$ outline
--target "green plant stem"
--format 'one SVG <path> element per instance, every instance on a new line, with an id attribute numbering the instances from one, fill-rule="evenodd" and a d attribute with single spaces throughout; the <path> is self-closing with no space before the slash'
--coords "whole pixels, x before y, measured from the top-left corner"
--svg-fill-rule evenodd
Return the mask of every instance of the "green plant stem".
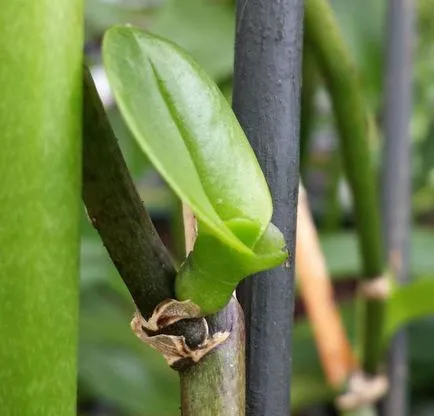
<path id="1" fill-rule="evenodd" d="M 373 167 L 369 151 L 369 116 L 355 67 L 348 52 L 329 4 L 326 0 L 306 0 L 305 6 L 306 38 L 316 57 L 318 65 L 324 77 L 332 101 L 341 144 L 343 164 L 347 179 L 352 190 L 357 228 L 363 264 L 364 279 L 376 278 L 383 273 L 383 258 L 379 208 Z M 364 318 L 362 324 L 362 360 L 364 369 L 371 374 L 376 372 L 381 352 L 381 337 L 384 319 L 384 305 L 382 301 L 374 300 L 367 300 L 364 306 Z"/>
<path id="2" fill-rule="evenodd" d="M 84 80 L 84 132 L 83 155 L 83 196 L 90 219 L 97 230 L 116 267 L 130 292 L 136 305 L 144 317 L 149 317 L 159 302 L 168 298 L 174 298 L 174 281 L 176 270 L 165 247 L 159 238 L 148 214 L 139 197 L 108 121 L 89 72 L 86 69 Z M 180 373 L 182 389 L 182 414 L 198 416 L 214 415 L 242 416 L 244 409 L 244 402 L 234 397 L 244 397 L 244 357 L 242 345 L 243 333 L 242 316 L 236 302 L 233 302 L 215 316 L 207 318 L 211 335 L 219 330 L 232 331 L 229 339 L 197 364 Z M 183 320 L 180 328 L 186 339 L 197 339 L 198 331 L 202 332 L 202 325 L 198 325 L 196 320 Z M 199 391 L 213 403 L 201 399 L 195 392 L 196 386 L 201 386 Z M 208 413 L 210 405 L 215 413 Z M 232 403 L 229 410 L 228 403 Z"/>
<path id="3" fill-rule="evenodd" d="M 72 416 L 76 414 L 76 401 L 79 249 L 81 101 L 81 86 L 83 31 L 83 9 L 81 0 L 0 1 L 0 57 L 0 122 L 1 140 L 0 165 L 0 413 L 4 415 L 53 415 Z"/>
<path id="4" fill-rule="evenodd" d="M 245 416 L 245 373 L 244 362 L 245 358 L 244 351 L 244 322 L 242 310 L 236 300 L 233 297 L 227 307 L 208 321 L 213 332 L 220 327 L 223 321 L 228 323 L 225 325 L 232 325 L 232 334 L 225 344 L 216 352 L 207 356 L 202 360 L 201 365 L 192 367 L 181 374 L 182 416 L 218 416 L 222 415 L 229 416 Z"/>

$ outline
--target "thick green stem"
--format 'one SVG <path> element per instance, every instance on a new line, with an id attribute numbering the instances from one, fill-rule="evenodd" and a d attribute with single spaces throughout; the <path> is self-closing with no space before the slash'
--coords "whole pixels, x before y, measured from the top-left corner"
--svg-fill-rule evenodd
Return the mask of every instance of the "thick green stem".
<path id="1" fill-rule="evenodd" d="M 0 89 L 1 93 L 0 112 L 1 149 L 0 156 L 0 413 L 6 415 L 53 415 L 72 416 L 76 414 L 76 377 L 78 298 L 81 126 L 81 87 L 83 30 L 82 0 L 15 0 L 0 2 Z"/>
<path id="2" fill-rule="evenodd" d="M 132 296 L 133 300 L 143 316 L 148 318 L 158 303 L 169 298 L 174 298 L 174 281 L 176 270 L 166 249 L 157 234 L 136 190 L 89 73 L 85 70 L 84 85 L 84 133 L 83 156 L 83 196 L 90 219 L 100 235 L 113 261 Z M 216 315 L 207 318 L 210 334 L 220 331 L 230 331 L 230 338 L 196 364 L 181 372 L 182 398 L 182 415 L 217 415 L 240 416 L 244 414 L 244 361 L 242 313 L 237 302 L 233 300 L 225 309 Z M 202 334 L 203 327 L 200 320 L 182 320 L 175 331 L 184 335 L 188 343 L 197 342 L 198 334 Z"/>
<path id="3" fill-rule="evenodd" d="M 369 150 L 369 114 L 364 100 L 363 93 L 355 68 L 329 4 L 326 0 L 306 0 L 306 29 L 306 37 L 310 47 L 314 50 L 318 65 L 325 79 L 332 101 L 341 144 L 344 168 L 353 196 L 356 221 L 363 264 L 364 279 L 373 279 L 383 274 L 383 259 L 379 207 L 374 171 Z M 371 373 L 376 371 L 381 352 L 380 343 L 384 317 L 384 309 L 383 302 L 376 300 L 366 300 L 362 333 L 362 359 L 365 370 Z"/>

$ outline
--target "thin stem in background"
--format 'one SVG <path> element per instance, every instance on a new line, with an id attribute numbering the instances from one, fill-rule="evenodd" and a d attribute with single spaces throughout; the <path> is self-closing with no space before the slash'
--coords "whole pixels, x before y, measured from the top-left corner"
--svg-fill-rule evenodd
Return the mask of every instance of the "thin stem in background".
<path id="1" fill-rule="evenodd" d="M 236 10 L 236 37 L 233 108 L 257 156 L 271 190 L 274 208 L 273 223 L 284 233 L 290 254 L 287 264 L 259 274 L 246 280 L 239 288 L 238 295 L 245 314 L 247 339 L 246 351 L 247 373 L 246 399 L 247 405 L 246 414 L 250 416 L 263 415 L 290 415 L 290 386 L 291 338 L 294 297 L 293 281 L 294 277 L 295 237 L 299 174 L 299 134 L 302 32 L 303 20 L 303 2 L 299 0 L 282 0 L 278 2 L 266 0 L 238 0 Z"/>
<path id="2" fill-rule="evenodd" d="M 412 99 L 412 56 L 414 29 L 414 7 L 413 2 L 404 0 L 389 0 L 389 6 L 387 24 L 388 28 L 385 73 L 384 141 L 382 171 L 382 208 L 385 242 L 387 250 L 387 261 L 392 273 L 400 284 L 408 283 L 409 265 L 409 241 L 411 218 L 411 186 L 410 155 L 411 151 L 410 126 Z M 408 414 L 408 393 L 407 337 L 405 331 L 401 330 L 395 337 L 390 348 L 388 366 L 390 385 L 389 393 L 385 401 L 385 416 L 404 416 Z"/>
<path id="3" fill-rule="evenodd" d="M 305 32 L 308 45 L 315 53 L 317 67 L 323 76 L 332 101 L 342 152 L 343 165 L 347 179 L 352 191 L 359 243 L 363 265 L 363 279 L 370 280 L 382 276 L 384 269 L 379 206 L 374 169 L 370 156 L 369 141 L 371 116 L 367 108 L 355 66 L 348 51 L 330 5 L 327 0 L 305 0 Z M 362 327 L 362 362 L 365 372 L 376 374 L 381 353 L 381 341 L 385 311 L 384 301 L 377 299 L 365 299 Z"/>

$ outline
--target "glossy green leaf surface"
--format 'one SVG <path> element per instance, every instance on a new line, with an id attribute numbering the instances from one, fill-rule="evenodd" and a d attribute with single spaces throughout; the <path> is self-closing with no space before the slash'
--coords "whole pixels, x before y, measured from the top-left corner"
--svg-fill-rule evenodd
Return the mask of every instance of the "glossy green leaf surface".
<path id="1" fill-rule="evenodd" d="M 269 190 L 254 153 L 249 144 L 229 105 L 211 78 L 184 52 L 174 44 L 131 27 L 114 27 L 106 33 L 103 46 L 103 57 L 110 83 L 123 117 L 141 148 L 160 173 L 180 198 L 192 208 L 198 220 L 199 232 L 194 251 L 180 269 L 177 281 L 177 296 L 181 299 L 190 299 L 201 307 L 204 313 L 212 313 L 224 306 L 239 281 L 249 274 L 281 264 L 286 259 L 285 244 L 282 234 L 271 224 L 272 206 Z"/>

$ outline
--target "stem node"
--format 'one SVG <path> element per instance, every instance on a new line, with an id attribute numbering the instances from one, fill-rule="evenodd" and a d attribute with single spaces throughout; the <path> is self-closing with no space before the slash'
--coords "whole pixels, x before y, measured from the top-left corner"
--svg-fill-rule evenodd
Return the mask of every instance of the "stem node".
<path id="1" fill-rule="evenodd" d="M 189 301 L 182 302 L 172 299 L 168 299 L 158 304 L 148 321 L 137 310 L 131 323 L 131 328 L 138 338 L 162 354 L 169 366 L 176 370 L 181 371 L 198 362 L 207 354 L 225 341 L 230 336 L 230 331 L 224 330 L 210 334 L 208 324 L 205 318 L 200 315 L 200 307 Z M 195 321 L 193 325 L 186 324 Z"/>
<path id="2" fill-rule="evenodd" d="M 358 372 L 353 373 L 348 382 L 347 391 L 336 399 L 336 406 L 343 411 L 353 411 L 362 407 L 376 403 L 380 399 L 386 394 L 389 384 L 387 377 L 381 374 L 373 376 L 368 376 L 359 370 Z"/>

